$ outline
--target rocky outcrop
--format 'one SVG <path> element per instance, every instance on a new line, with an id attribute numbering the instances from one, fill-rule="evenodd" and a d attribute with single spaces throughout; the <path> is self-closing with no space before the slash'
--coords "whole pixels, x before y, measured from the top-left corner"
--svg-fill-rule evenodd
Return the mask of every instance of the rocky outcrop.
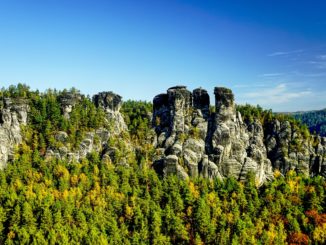
<path id="1" fill-rule="evenodd" d="M 278 120 L 273 117 L 268 121 L 264 121 L 264 125 L 257 119 L 244 122 L 240 113 L 236 111 L 234 96 L 231 90 L 226 88 L 216 87 L 214 91 L 215 97 L 215 108 L 211 110 L 210 97 L 206 90 L 199 88 L 191 92 L 184 86 L 176 86 L 168 89 L 166 93 L 157 95 L 153 101 L 153 107 L 152 122 L 153 130 L 148 133 L 146 141 L 151 141 L 156 149 L 153 166 L 160 173 L 164 175 L 175 174 L 184 179 L 191 177 L 202 176 L 206 178 L 217 178 L 221 179 L 232 176 L 239 180 L 245 180 L 249 172 L 254 172 L 258 185 L 273 178 L 273 172 L 277 169 L 284 175 L 290 170 L 312 176 L 319 175 L 326 177 L 326 137 L 305 135 L 296 123 L 284 120 Z M 84 134 L 83 139 L 78 145 L 71 146 L 68 133 L 61 131 L 55 133 L 55 142 L 51 149 L 47 149 L 46 158 L 68 159 L 72 161 L 80 161 L 93 151 L 99 152 L 102 159 L 128 166 L 128 159 L 132 159 L 140 149 L 130 143 L 126 124 L 120 112 L 122 101 L 121 96 L 110 92 L 103 92 L 93 96 L 93 103 L 106 114 L 106 125 L 101 128 L 92 129 Z M 4 167 L 9 160 L 13 159 L 15 146 L 19 145 L 22 141 L 21 126 L 26 124 L 29 110 L 28 100 L 19 98 L 5 98 L 0 101 L 0 168 Z M 84 98 L 78 91 L 62 92 L 57 99 L 61 105 L 63 115 L 69 120 L 70 113 L 75 105 Z"/>
<path id="2" fill-rule="evenodd" d="M 80 161 L 93 151 L 101 152 L 104 159 L 113 159 L 115 155 L 116 149 L 107 145 L 110 137 L 119 135 L 123 132 L 127 132 L 127 127 L 121 114 L 120 111 L 122 103 L 122 97 L 112 92 L 102 92 L 93 96 L 93 102 L 96 107 L 103 109 L 106 114 L 106 121 L 109 129 L 103 128 L 99 128 L 92 132 L 87 132 L 77 149 L 72 150 L 70 145 L 67 142 L 68 136 L 66 132 L 61 131 L 56 133 L 55 138 L 61 147 L 55 148 L 49 148 L 46 153 L 46 157 L 49 158 L 67 159 L 70 161 Z M 73 108 L 74 104 L 72 102 L 77 102 L 78 97 L 70 95 L 70 97 L 65 96 L 66 103 L 62 105 L 69 105 L 63 108 Z M 69 110 L 63 110 L 65 116 Z M 122 159 L 122 164 L 126 165 L 126 161 Z M 75 98 L 76 99 L 69 100 L 66 98 Z"/>
<path id="3" fill-rule="evenodd" d="M 243 181 L 250 170 L 256 174 L 256 180 L 260 183 L 262 183 L 268 179 L 272 178 L 272 172 L 271 163 L 267 157 L 266 149 L 263 143 L 264 136 L 261 124 L 257 121 L 249 125 L 244 124 L 241 117 L 241 114 L 236 112 L 234 100 L 234 96 L 231 90 L 224 88 L 215 88 L 215 112 L 214 129 L 212 137 L 212 150 L 211 157 L 220 168 L 220 170 L 223 176 L 232 176 Z"/>
<path id="4" fill-rule="evenodd" d="M 23 99 L 17 98 L 13 99 L 9 98 L 4 98 L 3 102 L 3 106 L 0 111 L 0 169 L 4 168 L 9 160 L 13 158 L 15 146 L 21 143 L 22 141 L 21 129 L 21 125 L 26 125 L 27 121 L 27 116 L 29 108 L 27 101 Z"/>
<path id="5" fill-rule="evenodd" d="M 119 135 L 122 131 L 127 131 L 127 127 L 122 116 L 120 112 L 120 109 L 122 105 L 122 97 L 112 92 L 102 92 L 93 96 L 93 101 L 97 107 L 102 108 L 105 112 L 107 116 L 107 123 L 110 124 L 111 128 L 111 133 L 115 135 Z"/>
<path id="6" fill-rule="evenodd" d="M 232 176 L 240 180 L 245 179 L 249 171 L 256 173 L 256 179 L 260 183 L 272 178 L 272 172 L 271 163 L 268 159 L 266 149 L 264 145 L 264 132 L 261 125 L 257 122 L 248 127 L 242 120 L 240 114 L 236 112 L 234 100 L 234 96 L 231 90 L 224 88 L 215 88 L 215 113 L 210 113 L 210 99 L 207 91 L 201 88 L 195 89 L 192 93 L 183 86 L 178 86 L 168 89 L 166 94 L 161 94 L 155 97 L 153 101 L 153 125 L 157 134 L 156 147 L 160 153 L 157 157 L 154 163 L 154 168 L 166 175 L 174 173 L 183 178 L 199 175 L 210 178 L 220 178 Z"/>
<path id="7" fill-rule="evenodd" d="M 232 176 L 239 180 L 245 180 L 249 172 L 253 172 L 259 185 L 273 178 L 273 172 L 277 169 L 284 175 L 290 170 L 312 176 L 319 175 L 326 177 L 326 137 L 304 135 L 297 124 L 285 120 L 281 121 L 274 119 L 263 125 L 258 119 L 248 122 L 243 121 L 240 113 L 236 111 L 233 92 L 228 88 L 216 87 L 214 91 L 215 97 L 215 113 L 210 112 L 210 100 L 207 91 L 201 88 L 195 89 L 192 93 L 183 86 L 169 88 L 167 93 L 156 96 L 153 101 L 153 126 L 157 135 L 153 145 L 157 148 L 157 154 L 154 160 L 154 168 L 163 175 L 176 174 L 183 178 L 199 175 L 210 178 L 222 178 Z"/>
<path id="8" fill-rule="evenodd" d="M 84 138 L 76 150 L 71 150 L 71 146 L 68 142 L 68 135 L 65 131 L 60 131 L 56 133 L 55 138 L 57 142 L 60 147 L 56 148 L 48 148 L 46 154 L 46 158 L 52 158 L 54 157 L 58 159 L 67 159 L 70 161 L 79 161 L 86 157 L 90 153 L 93 151 L 102 152 L 107 146 L 108 141 L 110 136 L 110 132 L 106 129 L 101 128 L 91 132 L 87 132 Z"/>
<path id="9" fill-rule="evenodd" d="M 80 101 L 82 97 L 79 92 L 75 91 L 70 91 L 72 92 L 63 92 L 59 97 L 59 101 L 61 105 L 62 112 L 65 118 L 69 120 L 70 114 L 74 106 Z"/>
<path id="10" fill-rule="evenodd" d="M 265 142 L 268 156 L 272 162 L 273 168 L 278 169 L 284 174 L 290 170 L 294 170 L 297 172 L 302 173 L 308 176 L 311 175 L 321 175 L 326 177 L 326 138 L 318 136 L 310 136 L 310 138 L 305 138 L 302 134 L 297 126 L 287 121 L 280 121 L 275 119 L 265 125 L 265 135 L 266 133 Z"/>

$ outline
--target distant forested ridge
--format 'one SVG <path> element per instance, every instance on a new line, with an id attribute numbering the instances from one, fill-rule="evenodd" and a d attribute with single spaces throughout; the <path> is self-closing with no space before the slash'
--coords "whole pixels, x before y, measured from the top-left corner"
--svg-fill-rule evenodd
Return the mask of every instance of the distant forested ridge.
<path id="1" fill-rule="evenodd" d="M 157 147 L 164 137 L 157 137 L 157 132 L 167 134 L 172 120 L 170 116 L 171 111 L 183 115 L 177 106 L 184 105 L 181 94 L 173 94 L 177 100 L 170 100 L 175 107 L 166 107 L 168 101 L 164 95 L 153 103 L 141 101 L 130 101 L 122 102 L 121 97 L 111 92 L 99 93 L 92 98 L 83 95 L 75 88 L 61 91 L 49 90 L 42 92 L 30 90 L 28 86 L 21 84 L 0 90 L 0 181 L 0 244 L 326 244 L 326 180 L 321 174 L 307 175 L 302 172 L 296 159 L 303 161 L 308 147 L 322 151 L 322 138 L 310 135 L 308 128 L 290 116 L 273 114 L 272 111 L 249 105 L 241 106 L 224 111 L 215 111 L 206 106 L 207 98 L 202 90 L 196 91 L 203 99 L 196 102 L 195 107 L 201 106 L 202 112 L 190 107 L 185 111 L 197 116 L 193 120 L 185 121 L 183 129 L 189 127 L 189 133 L 182 132 L 177 139 L 193 159 L 183 158 L 180 152 L 176 165 L 161 160 L 164 154 L 170 154 L 173 149 Z M 208 165 L 198 164 L 202 167 L 200 175 L 191 175 L 186 163 L 195 162 L 198 154 L 190 154 L 190 146 L 194 153 L 202 137 L 200 123 L 204 125 L 206 116 L 210 114 L 214 119 L 217 114 L 228 116 L 232 122 L 228 124 L 233 127 L 234 113 L 237 113 L 237 124 L 242 132 L 247 130 L 249 134 L 242 134 L 248 142 L 248 157 L 252 151 L 265 160 L 277 156 L 265 166 L 272 166 L 270 180 L 262 182 L 257 178 L 255 163 L 246 158 L 250 168 L 245 174 L 236 161 L 227 161 L 229 168 L 222 169 L 217 160 L 204 158 Z M 326 155 L 307 152 L 314 155 L 312 168 L 321 168 Z M 180 176 L 178 170 L 180 166 L 189 172 L 188 177 Z M 222 129 L 225 136 L 216 140 L 229 140 L 225 125 Z M 157 171 L 155 164 L 164 164 L 163 172 Z M 224 177 L 212 175 L 212 170 L 223 173 Z M 225 124 L 225 117 L 217 117 L 221 125 Z M 235 152 L 240 147 L 236 144 L 230 149 Z M 175 160 L 169 155 L 162 160 Z M 235 175 L 236 171 L 241 172 L 241 179 Z M 261 146 L 260 152 L 255 146 Z"/>
<path id="2" fill-rule="evenodd" d="M 305 112 L 298 112 L 290 113 L 293 117 L 300 121 L 308 126 L 310 131 L 314 134 L 314 132 L 322 136 L 326 136 L 326 109 L 322 109 L 324 110 L 309 111 Z"/>

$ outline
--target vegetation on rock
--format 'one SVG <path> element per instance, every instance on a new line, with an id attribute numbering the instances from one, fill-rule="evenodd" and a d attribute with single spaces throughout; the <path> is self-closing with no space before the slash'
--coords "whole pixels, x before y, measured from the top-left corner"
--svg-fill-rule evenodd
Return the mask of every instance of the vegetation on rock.
<path id="1" fill-rule="evenodd" d="M 152 128 L 152 104 L 147 102 L 129 101 L 123 103 L 121 110 L 128 129 L 113 135 L 111 125 L 107 125 L 107 116 L 103 108 L 96 107 L 89 97 L 80 96 L 69 114 L 69 118 L 65 117 L 59 100 L 68 93 L 79 93 L 76 89 L 65 91 L 49 90 L 43 93 L 29 90 L 28 86 L 18 85 L 0 91 L 0 102 L 6 97 L 28 99 L 30 109 L 28 123 L 22 127 L 23 141 L 16 147 L 13 158 L 5 169 L 0 170 L 0 244 L 287 244 L 324 244 L 326 240 L 326 183 L 322 176 L 308 177 L 291 170 L 284 174 L 277 170 L 274 171 L 274 180 L 257 187 L 257 180 L 254 173 L 248 172 L 246 181 L 239 181 L 231 177 L 223 180 L 204 178 L 200 176 L 186 179 L 179 178 L 175 175 L 169 175 L 164 178 L 151 167 L 158 150 L 151 144 L 156 132 Z M 94 147 L 85 157 L 78 160 L 72 160 L 67 157 L 58 158 L 46 156 L 48 149 L 61 149 L 65 146 L 70 151 L 76 150 L 90 132 L 96 133 L 91 142 Z M 250 122 L 257 120 L 268 123 L 277 118 L 280 122 L 284 119 L 258 107 L 238 107 L 244 119 Z M 289 123 L 304 135 L 307 129 L 293 120 Z M 195 129 L 191 133 L 198 138 L 199 132 Z M 107 132 L 111 133 L 106 141 L 103 139 Z M 313 138 L 316 146 L 318 138 Z"/>

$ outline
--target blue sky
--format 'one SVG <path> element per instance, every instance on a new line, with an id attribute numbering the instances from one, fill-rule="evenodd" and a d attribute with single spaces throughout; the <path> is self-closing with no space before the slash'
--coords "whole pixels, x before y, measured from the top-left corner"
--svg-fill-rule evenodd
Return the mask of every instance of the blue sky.
<path id="1" fill-rule="evenodd" d="M 171 86 L 183 84 L 191 90 L 198 87 L 203 87 L 211 93 L 215 86 L 226 86 L 234 91 L 237 103 L 259 104 L 265 108 L 271 108 L 275 111 L 291 111 L 326 108 L 326 1 L 303 0 L 299 1 L 209 1 L 184 1 L 180 0 L 170 1 L 119 0 L 115 1 L 51 0 L 30 1 L 0 0 L 0 87 L 6 87 L 19 82 L 26 83 L 33 89 L 55 88 L 59 89 L 75 87 L 87 94 L 111 90 L 122 95 L 124 99 L 151 100 L 157 94 L 163 92 Z"/>

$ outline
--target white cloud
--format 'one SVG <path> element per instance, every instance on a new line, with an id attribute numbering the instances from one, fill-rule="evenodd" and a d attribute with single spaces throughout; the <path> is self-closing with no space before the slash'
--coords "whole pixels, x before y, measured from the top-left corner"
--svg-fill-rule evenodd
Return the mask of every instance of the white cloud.
<path id="1" fill-rule="evenodd" d="M 321 54 L 323 55 L 318 55 L 317 58 L 318 59 L 326 61 L 326 54 Z"/>
<path id="2" fill-rule="evenodd" d="M 304 63 L 309 64 L 311 65 L 315 68 L 320 69 L 326 69 L 326 54 L 322 54 L 314 56 L 314 59 L 309 60 Z"/>
<path id="3" fill-rule="evenodd" d="M 323 72 L 319 73 L 310 73 L 302 75 L 302 76 L 309 77 L 317 77 L 315 78 L 322 77 L 326 77 L 326 72 Z"/>
<path id="4" fill-rule="evenodd" d="M 297 80 L 297 77 L 304 78 L 315 78 L 326 77 L 326 72 L 320 71 L 322 72 L 307 72 L 293 71 L 291 74 L 293 78 L 294 76 Z"/>
<path id="5" fill-rule="evenodd" d="M 291 91 L 286 83 L 281 83 L 274 87 L 260 90 L 256 90 L 255 92 L 250 92 L 245 94 L 245 97 L 256 102 L 257 103 L 263 105 L 278 105 L 287 103 L 295 99 L 300 99 L 304 98 L 313 94 L 310 90 L 296 91 Z"/>
<path id="6" fill-rule="evenodd" d="M 280 52 L 275 52 L 267 55 L 271 57 L 276 56 L 280 56 L 288 54 L 288 52 L 282 52 L 278 51 Z"/>
<path id="7" fill-rule="evenodd" d="M 310 64 L 314 66 L 315 68 L 322 69 L 326 69 L 326 60 L 322 60 L 320 61 L 308 61 L 308 64 Z"/>
<path id="8" fill-rule="evenodd" d="M 258 88 L 267 87 L 267 85 L 262 83 L 260 84 L 236 84 L 231 87 L 235 88 Z"/>
<path id="9" fill-rule="evenodd" d="M 278 56 L 284 56 L 292 54 L 300 53 L 304 51 L 301 49 L 298 50 L 286 51 L 280 51 L 274 52 L 270 54 L 267 55 L 271 57 Z"/>
<path id="10" fill-rule="evenodd" d="M 282 73 L 267 73 L 259 75 L 261 77 L 272 77 L 281 76 L 284 74 Z"/>

